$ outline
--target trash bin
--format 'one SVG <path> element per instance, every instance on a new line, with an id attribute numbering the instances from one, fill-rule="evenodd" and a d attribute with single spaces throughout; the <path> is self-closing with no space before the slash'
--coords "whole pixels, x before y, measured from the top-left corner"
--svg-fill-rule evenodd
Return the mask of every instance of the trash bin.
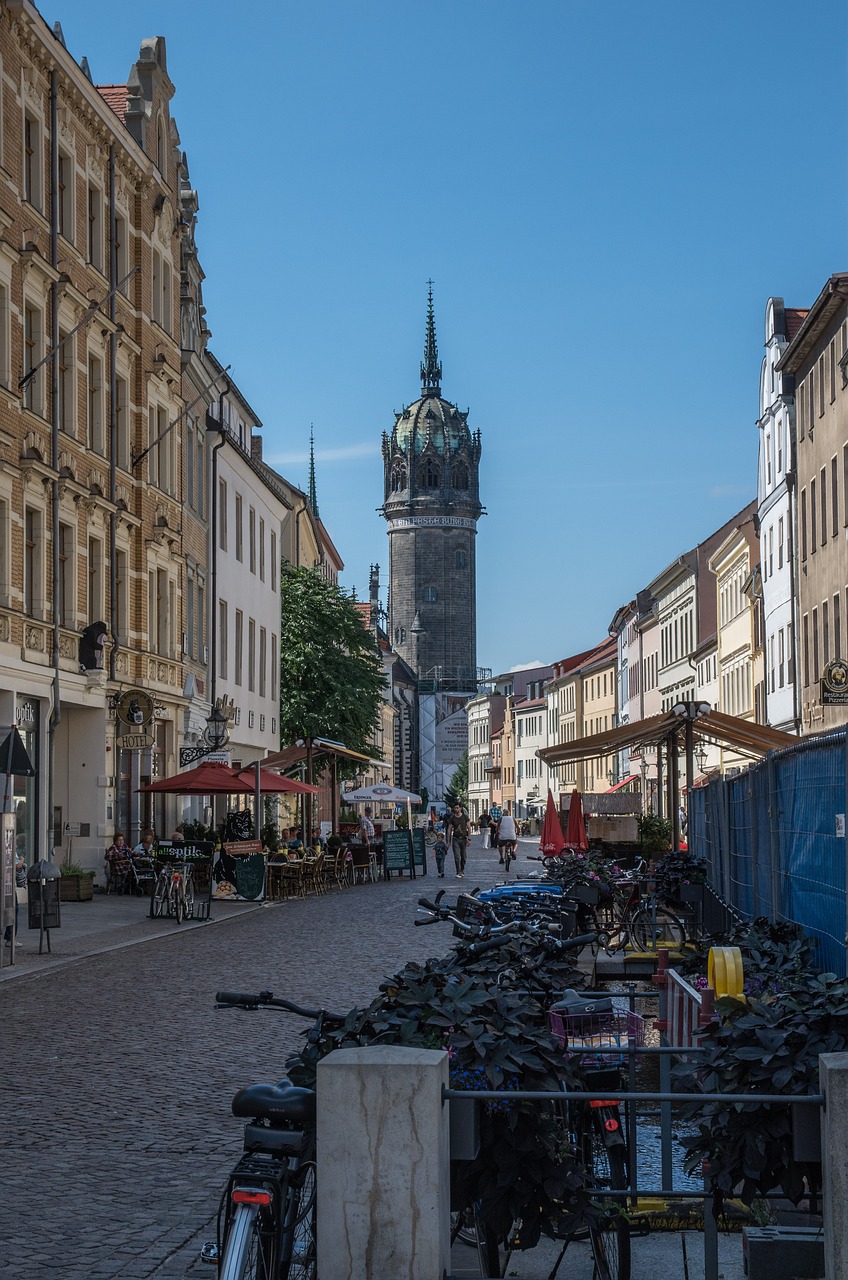
<path id="1" fill-rule="evenodd" d="M 48 930 L 61 927 L 59 890 L 60 878 L 60 870 L 55 864 L 47 860 L 43 860 L 30 867 L 27 873 L 28 907 L 28 929 Z"/>

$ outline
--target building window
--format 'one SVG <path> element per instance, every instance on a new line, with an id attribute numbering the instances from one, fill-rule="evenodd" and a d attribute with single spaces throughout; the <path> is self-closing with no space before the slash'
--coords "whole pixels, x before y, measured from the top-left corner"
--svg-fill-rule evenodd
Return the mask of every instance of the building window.
<path id="1" fill-rule="evenodd" d="M 89 183 L 87 192 L 88 208 L 88 219 L 87 252 L 88 262 L 99 271 L 103 271 L 104 234 L 103 221 L 103 197 L 101 191 L 96 185 Z"/>
<path id="2" fill-rule="evenodd" d="M 403 491 L 407 486 L 406 468 L 399 467 L 395 467 L 391 474 L 391 491 L 395 493 Z"/>
<path id="3" fill-rule="evenodd" d="M 260 516 L 259 523 L 259 573 L 260 581 L 265 582 L 265 521 Z"/>
<path id="4" fill-rule="evenodd" d="M 115 218 L 114 244 L 116 284 L 120 284 L 120 293 L 126 297 L 129 283 L 125 278 L 129 272 L 128 259 L 128 228 L 126 219 L 118 214 Z"/>
<path id="5" fill-rule="evenodd" d="M 163 260 L 162 267 L 162 287 L 161 320 L 162 326 L 169 335 L 172 331 L 173 303 L 172 278 L 172 270 L 170 264 Z"/>
<path id="6" fill-rule="evenodd" d="M 825 667 L 830 660 L 829 608 L 828 601 L 824 601 L 822 605 L 822 662 Z"/>
<path id="7" fill-rule="evenodd" d="M 467 490 L 469 487 L 469 475 L 467 467 L 463 464 L 458 464 L 453 467 L 452 480 L 453 488 L 459 490 Z"/>
<path id="8" fill-rule="evenodd" d="M 773 567 L 773 541 L 774 528 L 771 524 L 768 531 L 768 568 L 769 578 L 773 575 L 774 570 Z"/>
<path id="9" fill-rule="evenodd" d="M 129 470 L 131 445 L 130 438 L 128 395 L 128 380 L 118 375 L 115 382 L 115 416 L 116 438 L 116 465 L 125 470 Z"/>
<path id="10" fill-rule="evenodd" d="M 227 603 L 220 599 L 218 608 L 219 614 L 219 651 L 218 655 L 219 661 L 219 675 L 222 679 L 226 679 L 227 675 L 228 656 L 227 649 L 228 630 L 227 627 Z"/>
<path id="11" fill-rule="evenodd" d="M 225 480 L 219 479 L 218 511 L 219 541 L 220 550 L 226 551 L 228 539 L 227 532 L 227 484 Z"/>
<path id="12" fill-rule="evenodd" d="M 817 682 L 820 677 L 819 636 L 819 631 L 818 608 L 814 607 L 812 611 L 812 672 L 813 682 Z"/>
<path id="13" fill-rule="evenodd" d="M 68 628 L 73 627 L 74 541 L 74 532 L 72 526 L 63 523 L 59 524 L 59 570 L 57 584 L 56 615 L 60 626 Z"/>
<path id="14" fill-rule="evenodd" d="M 766 434 L 765 439 L 766 467 L 766 485 L 771 488 L 772 480 L 771 447 L 771 438 L 770 434 Z"/>
<path id="15" fill-rule="evenodd" d="M 259 696 L 263 698 L 266 696 L 267 678 L 266 674 L 267 662 L 267 632 L 265 627 L 260 627 L 259 638 Z"/>
<path id="16" fill-rule="evenodd" d="M 838 473 L 838 460 L 835 454 L 831 460 L 831 533 L 833 538 L 838 537 L 839 523 Z"/>
<path id="17" fill-rule="evenodd" d="M 235 494 L 235 554 L 236 558 L 239 562 L 243 562 L 243 521 L 242 498 L 240 494 Z"/>
<path id="18" fill-rule="evenodd" d="M 785 681 L 785 635 L 782 627 L 778 632 L 778 687 L 783 689 Z"/>
<path id="19" fill-rule="evenodd" d="M 439 467 L 433 459 L 428 458 L 421 469 L 421 488 L 434 489 L 439 488 L 441 484 L 441 476 Z"/>
<path id="20" fill-rule="evenodd" d="M 41 617 L 43 613 L 42 542 L 42 513 L 32 508 L 27 508 L 25 512 L 24 569 L 24 602 L 25 612 L 31 617 Z"/>
<path id="21" fill-rule="evenodd" d="M 256 514 L 254 509 L 250 506 L 248 519 L 249 531 L 249 569 L 252 574 L 256 575 Z"/>
<path id="22" fill-rule="evenodd" d="M 43 171 L 42 154 L 42 136 L 40 122 L 28 112 L 24 115 L 24 200 L 38 209 L 42 209 L 42 175 Z"/>
<path id="23" fill-rule="evenodd" d="M 801 547 L 801 560 L 806 562 L 807 558 L 807 495 L 806 489 L 801 489 L 801 512 L 800 521 Z M 848 455 L 846 455 L 846 467 L 848 470 Z"/>
<path id="24" fill-rule="evenodd" d="M 196 469 L 195 473 L 196 509 L 198 516 L 201 520 L 205 518 L 205 460 L 204 455 L 205 437 L 201 427 L 198 422 L 196 437 Z"/>
<path id="25" fill-rule="evenodd" d="M 839 593 L 835 593 L 833 597 L 832 623 L 833 629 L 833 658 L 838 661 L 841 657 L 841 598 Z"/>
<path id="26" fill-rule="evenodd" d="M 104 614 L 104 567 L 103 544 L 99 539 L 90 538 L 88 542 L 88 590 L 87 595 L 88 619 L 89 625 L 103 618 Z"/>
<path id="27" fill-rule="evenodd" d="M 277 649 L 277 636 L 272 632 L 271 639 L 271 649 L 270 653 L 271 669 L 270 694 L 271 700 L 274 701 L 277 696 L 277 677 L 279 668 L 278 664 Z"/>
<path id="28" fill-rule="evenodd" d="M 89 355 L 88 362 L 87 406 L 87 447 L 102 457 L 105 453 L 103 441 L 103 368 L 101 360 L 97 356 Z"/>
<path id="29" fill-rule="evenodd" d="M 251 692 L 255 691 L 256 639 L 256 624 L 254 619 L 250 618 L 248 624 L 248 688 Z"/>
<path id="30" fill-rule="evenodd" d="M 778 556 L 777 561 L 779 570 L 783 566 L 784 560 L 784 520 L 781 516 L 778 521 Z"/>
<path id="31" fill-rule="evenodd" d="M 156 625 L 155 629 L 156 647 L 156 652 L 163 656 L 171 656 L 171 624 L 170 611 L 171 599 L 167 571 L 158 568 L 155 575 L 156 603 Z"/>
<path id="32" fill-rule="evenodd" d="M 236 685 L 241 686 L 243 675 L 243 614 L 241 610 L 235 609 L 234 673 L 234 681 Z"/>
<path id="33" fill-rule="evenodd" d="M 184 646 L 185 653 L 192 659 L 196 657 L 195 642 L 195 581 L 192 573 L 187 573 L 186 580 L 186 626 Z"/>
<path id="34" fill-rule="evenodd" d="M 816 486 L 816 480 L 814 477 L 810 482 L 810 548 L 811 554 L 815 554 L 817 547 L 817 532 L 818 528 L 817 519 Z"/>
<path id="35" fill-rule="evenodd" d="M 116 593 L 116 623 L 119 639 L 128 640 L 129 625 L 128 604 L 128 557 L 126 552 L 119 549 L 116 553 L 115 589 Z"/>
<path id="36" fill-rule="evenodd" d="M 827 506 L 827 468 L 822 466 L 820 474 L 821 538 L 821 545 L 826 546 L 828 535 Z"/>
<path id="37" fill-rule="evenodd" d="M 197 637 L 195 654 L 199 660 L 206 662 L 207 658 L 205 651 L 205 636 L 206 632 L 205 623 L 205 578 L 202 574 L 198 574 L 196 589 L 197 600 L 196 613 Z"/>
<path id="38" fill-rule="evenodd" d="M 465 569 L 467 562 L 467 558 L 465 550 L 456 550 L 454 556 L 454 565 L 456 569 Z"/>
<path id="39" fill-rule="evenodd" d="M 74 166 L 72 158 L 60 148 L 58 156 L 57 220 L 59 234 L 69 241 L 73 241 L 74 236 L 73 227 L 74 199 Z"/>
<path id="40" fill-rule="evenodd" d="M 24 377 L 30 374 L 39 364 L 43 356 L 43 314 L 36 306 L 27 304 L 24 311 Z M 25 407 L 36 414 L 43 415 L 43 384 L 44 370 L 42 366 L 26 382 L 23 390 Z"/>
<path id="41" fill-rule="evenodd" d="M 58 371 L 57 387 L 58 411 L 57 415 L 60 430 L 69 435 L 74 435 L 74 411 L 73 342 L 63 330 L 59 330 Z"/>
<path id="42" fill-rule="evenodd" d="M 436 587 L 432 586 L 427 586 L 422 589 L 422 601 L 428 603 L 434 603 L 438 601 L 438 592 Z"/>
<path id="43" fill-rule="evenodd" d="M 277 582 L 279 574 L 279 567 L 277 561 L 277 540 L 276 533 L 272 531 L 270 537 L 270 558 L 271 580 L 271 588 L 273 592 L 277 592 Z"/>
<path id="44" fill-rule="evenodd" d="M 788 623 L 786 629 L 787 667 L 787 683 L 791 685 L 795 679 L 794 646 L 794 638 L 792 624 Z"/>

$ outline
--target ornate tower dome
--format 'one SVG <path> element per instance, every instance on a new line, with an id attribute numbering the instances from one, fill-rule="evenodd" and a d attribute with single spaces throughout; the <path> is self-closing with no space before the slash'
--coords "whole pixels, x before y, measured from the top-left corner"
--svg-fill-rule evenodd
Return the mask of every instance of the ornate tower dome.
<path id="1" fill-rule="evenodd" d="M 438 357 L 431 282 L 429 286 L 424 358 L 420 367 L 422 389 L 420 398 L 396 414 L 392 432 L 383 434 L 384 500 L 382 511 L 388 526 L 390 565 L 389 630 L 396 649 L 417 674 L 423 688 L 473 690 L 476 683 L 476 523 L 483 511 L 479 498 L 480 432 L 469 429 L 467 413 L 441 396 L 442 367 Z"/>

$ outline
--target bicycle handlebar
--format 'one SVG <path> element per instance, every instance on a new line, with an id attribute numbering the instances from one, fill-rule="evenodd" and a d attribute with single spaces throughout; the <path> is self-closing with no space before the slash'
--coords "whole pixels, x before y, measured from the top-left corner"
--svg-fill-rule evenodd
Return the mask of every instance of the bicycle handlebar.
<path id="1" fill-rule="evenodd" d="M 217 1007 L 238 1007 L 249 1010 L 253 1010 L 263 1007 L 280 1009 L 314 1021 L 324 1018 L 341 1023 L 345 1021 L 347 1014 L 338 1014 L 325 1009 L 307 1009 L 280 997 L 274 997 L 272 992 L 268 991 L 252 994 L 235 993 L 222 991 L 216 993 L 215 999 Z"/>

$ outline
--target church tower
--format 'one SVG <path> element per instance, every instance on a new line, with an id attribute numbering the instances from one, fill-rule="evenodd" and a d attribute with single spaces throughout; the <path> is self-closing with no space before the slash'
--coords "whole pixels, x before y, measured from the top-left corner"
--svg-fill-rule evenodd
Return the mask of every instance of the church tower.
<path id="1" fill-rule="evenodd" d="M 383 433 L 384 495 L 383 515 L 386 519 L 389 539 L 389 636 L 396 650 L 418 676 L 421 691 L 476 691 L 476 524 L 483 511 L 479 498 L 480 432 L 468 429 L 468 413 L 441 397 L 442 367 L 438 357 L 431 282 L 429 287 L 424 358 L 420 367 L 421 397 L 397 414 L 391 433 Z"/>

